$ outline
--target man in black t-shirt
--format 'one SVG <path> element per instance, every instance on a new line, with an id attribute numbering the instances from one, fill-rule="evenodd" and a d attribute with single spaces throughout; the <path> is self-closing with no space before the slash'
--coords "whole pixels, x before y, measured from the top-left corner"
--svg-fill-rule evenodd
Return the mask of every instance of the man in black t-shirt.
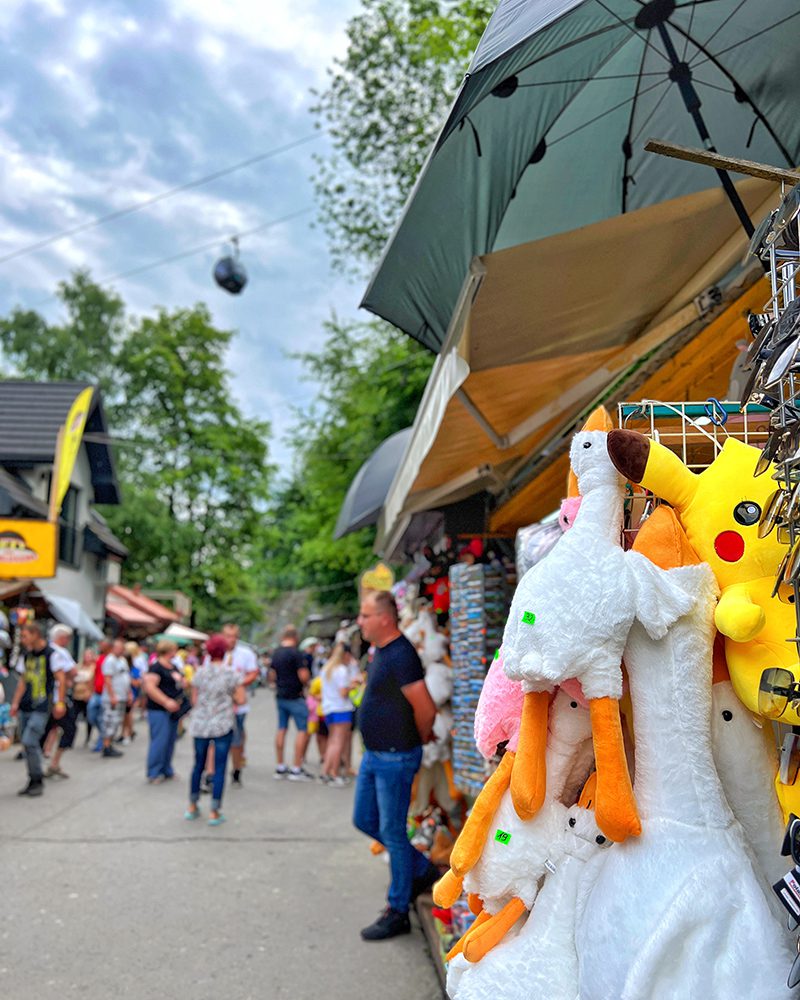
<path id="1" fill-rule="evenodd" d="M 432 886 L 438 877 L 438 869 L 409 842 L 406 828 L 412 784 L 421 762 L 423 743 L 431 740 L 436 708 L 424 681 L 424 672 L 414 646 L 399 632 L 397 608 L 390 592 L 373 591 L 363 597 L 358 622 L 365 639 L 377 648 L 367 675 L 367 683 L 359 711 L 359 725 L 365 746 L 356 789 L 353 822 L 357 828 L 382 844 L 389 851 L 391 872 L 387 907 L 376 922 L 360 931 L 364 940 L 382 940 L 411 931 L 408 912 L 411 901 Z"/>
<path id="2" fill-rule="evenodd" d="M 308 710 L 305 702 L 304 689 L 311 677 L 305 655 L 297 648 L 298 634 L 294 626 L 290 625 L 285 627 L 282 633 L 280 646 L 273 653 L 270 670 L 270 675 L 276 686 L 276 699 L 278 711 L 278 728 L 276 736 L 276 767 L 274 777 L 278 779 L 288 778 L 293 781 L 309 781 L 313 779 L 302 767 L 309 739 L 307 730 Z M 285 741 L 290 718 L 294 721 L 297 732 L 295 742 L 293 767 L 289 769 L 284 763 Z"/>
<path id="3" fill-rule="evenodd" d="M 61 720 L 66 712 L 65 676 L 60 661 L 55 659 L 53 648 L 47 643 L 40 625 L 35 622 L 29 622 L 21 627 L 20 638 L 22 649 L 16 667 L 19 677 L 10 708 L 12 716 L 18 716 L 18 725 L 22 745 L 25 753 L 29 777 L 28 784 L 17 794 L 32 797 L 43 795 L 43 773 L 41 743 L 51 710 L 54 720 Z"/>

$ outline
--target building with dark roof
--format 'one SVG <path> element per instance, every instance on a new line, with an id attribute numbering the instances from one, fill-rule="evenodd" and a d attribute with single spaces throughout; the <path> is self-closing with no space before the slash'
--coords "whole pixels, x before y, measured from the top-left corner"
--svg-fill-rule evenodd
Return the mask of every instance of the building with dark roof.
<path id="1" fill-rule="evenodd" d="M 92 621 L 101 624 L 105 621 L 106 588 L 119 583 L 121 565 L 129 550 L 112 532 L 104 519 L 94 508 L 95 504 L 119 504 L 120 493 L 109 431 L 99 389 L 94 390 L 83 437 L 59 518 L 59 556 L 57 576 L 41 582 L 39 591 L 54 598 L 50 608 L 67 608 L 76 602 Z M 90 386 L 87 382 L 65 381 L 44 383 L 25 380 L 0 380 L 0 517 L 46 519 L 58 432 L 79 393 Z"/>

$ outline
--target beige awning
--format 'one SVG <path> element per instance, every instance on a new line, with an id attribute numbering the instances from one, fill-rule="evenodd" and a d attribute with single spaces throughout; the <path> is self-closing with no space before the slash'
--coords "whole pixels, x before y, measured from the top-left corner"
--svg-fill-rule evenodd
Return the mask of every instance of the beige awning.
<path id="1" fill-rule="evenodd" d="M 384 504 L 376 545 L 378 552 L 391 554 L 414 512 L 441 506 L 486 488 L 499 492 L 520 463 L 547 444 L 553 433 L 640 359 L 698 319 L 693 299 L 732 270 L 741 261 L 747 241 L 721 188 L 714 188 L 570 232 L 480 257 L 473 263 L 443 348 L 426 387 L 406 453 Z M 749 178 L 736 185 L 752 217 L 759 220 L 776 201 L 776 188 L 769 182 Z"/>

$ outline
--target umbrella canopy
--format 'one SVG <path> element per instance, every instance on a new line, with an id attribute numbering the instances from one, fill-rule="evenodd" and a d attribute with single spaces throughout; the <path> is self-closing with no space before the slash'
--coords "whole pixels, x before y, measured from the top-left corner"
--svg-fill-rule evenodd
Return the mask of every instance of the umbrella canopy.
<path id="1" fill-rule="evenodd" d="M 401 462 L 411 435 L 412 428 L 406 428 L 385 439 L 360 468 L 351 483 L 341 508 L 334 533 L 335 540 L 364 526 L 376 523 L 393 478 Z"/>
<path id="2" fill-rule="evenodd" d="M 474 257 L 546 237 L 711 187 L 709 169 L 647 154 L 642 147 L 650 135 L 691 146 L 698 145 L 698 125 L 685 106 L 692 87 L 714 144 L 723 152 L 791 167 L 800 161 L 800 77 L 795 70 L 800 11 L 795 0 L 713 0 L 650 0 L 500 0 L 454 105 L 361 303 L 436 352 L 440 350 L 461 305 L 470 300 L 481 279 L 469 270 Z"/>
<path id="3" fill-rule="evenodd" d="M 164 637 L 187 643 L 196 642 L 204 642 L 209 638 L 209 634 L 176 622 L 172 622 L 167 628 L 163 634 Z"/>

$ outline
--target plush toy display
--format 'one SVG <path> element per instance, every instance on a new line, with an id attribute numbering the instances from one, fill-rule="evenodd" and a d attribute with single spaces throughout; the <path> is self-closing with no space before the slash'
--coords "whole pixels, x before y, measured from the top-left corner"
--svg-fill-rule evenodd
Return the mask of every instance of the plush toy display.
<path id="1" fill-rule="evenodd" d="M 534 815 L 543 801 L 545 781 L 544 742 L 523 738 L 527 718 L 538 731 L 550 691 L 559 683 L 574 678 L 579 680 L 590 705 L 598 780 L 595 811 L 598 825 L 611 840 L 621 841 L 642 831 L 631 787 L 623 741 L 619 705 L 622 694 L 621 654 L 634 619 L 640 621 L 654 639 L 662 637 L 670 625 L 690 608 L 690 600 L 677 581 L 658 573 L 652 564 L 638 553 L 624 552 L 620 544 L 623 508 L 623 481 L 608 457 L 606 432 L 594 431 L 577 433 L 569 454 L 582 496 L 580 513 L 572 529 L 563 535 L 550 554 L 522 578 L 515 594 L 503 640 L 504 668 L 509 678 L 521 681 L 526 694 L 519 750 L 512 779 L 521 775 L 517 788 L 512 780 L 512 791 L 519 816 Z"/>
<path id="2" fill-rule="evenodd" d="M 453 690 L 452 669 L 449 661 L 447 638 L 439 632 L 426 632 L 422 638 L 421 658 L 425 669 L 425 683 L 437 709 L 433 730 L 436 739 L 424 745 L 422 764 L 417 777 L 411 811 L 415 814 L 421 813 L 428 807 L 432 792 L 440 807 L 448 814 L 453 814 L 461 798 L 453 785 L 451 763 L 451 733 L 453 722 L 452 712 L 449 705 Z"/>
<path id="3" fill-rule="evenodd" d="M 453 958 L 448 971 L 448 993 L 459 1000 L 535 1000 L 575 1000 L 578 980 L 578 959 L 575 942 L 575 922 L 578 894 L 583 883 L 586 862 L 613 845 L 596 826 L 592 810 L 592 796 L 596 781 L 592 775 L 577 804 L 560 811 L 560 827 L 554 831 L 547 858 L 547 872 L 530 914 L 515 933 L 510 934 L 478 964 L 469 963 L 463 954 Z"/>
<path id="4" fill-rule="evenodd" d="M 763 670 L 773 667 L 785 667 L 800 677 L 796 647 L 786 640 L 795 634 L 796 622 L 793 604 L 772 597 L 777 570 L 787 550 L 778 540 L 776 530 L 760 539 L 758 528 L 761 514 L 775 488 L 771 465 L 763 476 L 753 476 L 761 451 L 729 437 L 712 464 L 700 474 L 693 473 L 667 448 L 633 431 L 616 430 L 609 433 L 609 452 L 619 472 L 669 502 L 675 510 L 691 545 L 699 557 L 710 565 L 722 592 L 715 614 L 715 624 L 725 638 L 725 656 L 734 692 L 750 712 L 759 715 L 758 691 Z M 787 818 L 789 812 L 800 813 L 800 787 L 775 784 Z M 788 706 L 780 722 L 800 725 L 800 713 Z"/>
<path id="5" fill-rule="evenodd" d="M 636 796 L 645 820 L 642 838 L 621 844 L 590 866 L 586 882 L 592 886 L 579 912 L 576 939 L 579 962 L 580 1000 L 646 1000 L 677 997 L 746 998 L 757 1000 L 791 996 L 784 983 L 791 955 L 786 936 L 769 909 L 762 884 L 755 873 L 745 838 L 723 795 L 711 751 L 711 670 L 716 582 L 707 564 L 685 565 L 697 560 L 670 511 L 660 507 L 642 529 L 635 544 L 662 565 L 683 568 L 658 570 L 683 590 L 692 603 L 688 612 L 657 640 L 638 624 L 632 626 L 625 653 L 633 704 L 636 745 Z"/>

